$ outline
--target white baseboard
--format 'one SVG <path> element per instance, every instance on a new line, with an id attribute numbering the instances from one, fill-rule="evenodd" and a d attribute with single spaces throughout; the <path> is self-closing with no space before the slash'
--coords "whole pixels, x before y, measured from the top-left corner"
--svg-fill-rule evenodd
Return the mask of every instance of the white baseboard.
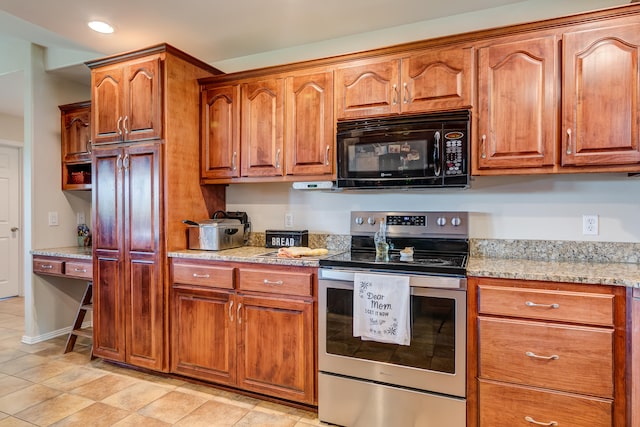
<path id="1" fill-rule="evenodd" d="M 29 336 L 23 335 L 20 342 L 27 344 L 34 344 L 46 341 L 53 338 L 64 335 L 68 335 L 72 330 L 72 326 L 49 332 L 45 334 L 34 336 Z M 92 327 L 92 321 L 83 323 L 82 328 Z"/>

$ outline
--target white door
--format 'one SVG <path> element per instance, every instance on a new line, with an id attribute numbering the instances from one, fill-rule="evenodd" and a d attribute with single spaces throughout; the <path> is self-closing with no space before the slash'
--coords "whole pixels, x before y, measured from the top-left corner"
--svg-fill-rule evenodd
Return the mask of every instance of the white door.
<path id="1" fill-rule="evenodd" d="M 21 258 L 20 249 L 21 236 L 20 223 L 20 208 L 21 204 L 20 187 L 20 148 L 0 145 L 0 298 L 4 298 L 19 295 L 20 287 L 19 281 L 20 273 L 20 267 L 19 262 Z"/>

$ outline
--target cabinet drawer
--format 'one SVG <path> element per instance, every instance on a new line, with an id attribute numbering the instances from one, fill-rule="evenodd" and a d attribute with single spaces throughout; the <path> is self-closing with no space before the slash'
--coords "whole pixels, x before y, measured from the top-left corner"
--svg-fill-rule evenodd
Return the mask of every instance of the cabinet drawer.
<path id="1" fill-rule="evenodd" d="M 550 320 L 611 326 L 613 326 L 614 296 L 605 294 L 574 292 L 551 290 L 533 289 L 479 285 L 478 289 L 479 297 L 479 313 L 521 317 L 533 319 Z"/>
<path id="2" fill-rule="evenodd" d="M 60 260 L 52 260 L 44 258 L 33 258 L 33 272 L 37 274 L 63 275 L 64 261 Z"/>
<path id="3" fill-rule="evenodd" d="M 258 269 L 240 269 L 239 276 L 239 290 L 253 291 L 292 295 L 307 296 L 312 296 L 312 283 L 313 275 L 310 273 L 287 272 Z"/>
<path id="4" fill-rule="evenodd" d="M 490 319 L 479 317 L 479 377 L 483 378 L 605 397 L 613 397 L 613 329 L 558 325 L 539 322 L 502 319 Z"/>
<path id="5" fill-rule="evenodd" d="M 185 263 L 181 262 L 173 262 L 173 283 L 179 283 L 229 289 L 234 289 L 234 268 Z"/>
<path id="6" fill-rule="evenodd" d="M 479 427 L 531 427 L 537 425 L 550 425 L 580 427 L 612 427 L 612 401 L 609 400 L 529 388 L 519 386 L 498 384 L 479 380 Z M 553 420 L 556 424 L 550 424 Z"/>
<path id="7" fill-rule="evenodd" d="M 76 261 L 65 261 L 64 266 L 64 271 L 65 275 L 70 277 L 87 279 L 92 280 L 92 262 Z"/>

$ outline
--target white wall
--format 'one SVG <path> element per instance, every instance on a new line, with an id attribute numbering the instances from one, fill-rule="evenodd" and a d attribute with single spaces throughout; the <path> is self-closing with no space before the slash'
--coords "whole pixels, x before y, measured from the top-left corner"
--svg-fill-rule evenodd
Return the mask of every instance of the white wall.
<path id="1" fill-rule="evenodd" d="M 581 174 L 575 175 L 512 176 L 502 177 L 476 177 L 467 190 L 434 190 L 355 192 L 294 191 L 288 184 L 234 184 L 227 187 L 227 209 L 247 211 L 254 231 L 263 231 L 267 229 L 284 229 L 284 215 L 291 212 L 294 217 L 294 229 L 320 233 L 349 234 L 349 216 L 351 210 L 423 210 L 427 211 L 456 210 L 471 212 L 470 236 L 474 238 L 631 242 L 640 242 L 640 177 L 629 177 L 625 174 Z M 582 214 L 595 214 L 599 216 L 599 235 L 593 236 L 582 235 Z"/>
<path id="2" fill-rule="evenodd" d="M 382 30 L 335 39 L 242 57 L 213 62 L 213 66 L 227 73 L 343 54 L 373 49 L 409 42 L 454 34 L 546 19 L 577 13 L 627 4 L 628 0 L 526 0 L 499 7 L 400 26 Z M 341 19 L 348 25 L 348 16 Z M 401 8 L 401 2 L 397 3 Z"/>
<path id="3" fill-rule="evenodd" d="M 36 249 L 77 245 L 75 230 L 75 211 L 82 210 L 90 217 L 90 193 L 78 194 L 66 194 L 61 189 L 61 161 L 60 116 L 58 105 L 89 99 L 90 92 L 88 87 L 67 81 L 45 72 L 44 48 L 34 45 L 28 45 L 25 68 L 24 163 L 24 224 L 29 225 L 24 228 L 24 264 L 25 324 L 24 342 L 34 342 L 48 337 L 58 331 L 72 325 L 84 289 L 81 281 L 32 275 L 29 250 Z M 51 211 L 58 212 L 59 226 L 49 227 L 47 214 Z"/>
<path id="4" fill-rule="evenodd" d="M 24 121 L 22 117 L 17 117 L 4 114 L 0 114 L 0 139 L 23 142 L 24 138 Z"/>

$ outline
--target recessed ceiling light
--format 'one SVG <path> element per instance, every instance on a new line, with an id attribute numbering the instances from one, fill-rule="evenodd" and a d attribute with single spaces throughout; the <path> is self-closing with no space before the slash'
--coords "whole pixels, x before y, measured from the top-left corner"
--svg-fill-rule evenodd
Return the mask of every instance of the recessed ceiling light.
<path id="1" fill-rule="evenodd" d="M 92 21 L 88 23 L 88 25 L 91 29 L 97 32 L 105 34 L 109 34 L 114 32 L 114 28 L 110 25 L 107 23 L 103 21 Z"/>

